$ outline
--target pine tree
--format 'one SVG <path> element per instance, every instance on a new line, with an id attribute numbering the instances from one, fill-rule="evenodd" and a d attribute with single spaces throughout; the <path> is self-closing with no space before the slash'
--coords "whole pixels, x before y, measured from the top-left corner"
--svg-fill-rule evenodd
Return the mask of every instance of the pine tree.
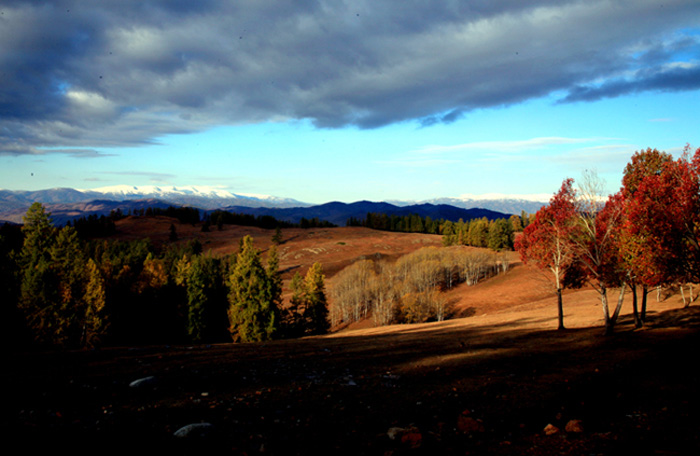
<path id="1" fill-rule="evenodd" d="M 275 233 L 272 238 L 272 241 L 274 245 L 278 245 L 282 243 L 283 238 L 281 230 L 279 226 L 278 225 L 275 229 Z"/>
<path id="2" fill-rule="evenodd" d="M 178 237 L 175 225 L 171 223 L 170 227 L 169 228 L 169 240 L 170 242 L 174 242 L 178 240 Z"/>
<path id="3" fill-rule="evenodd" d="M 106 300 L 105 282 L 96 263 L 91 259 L 88 260 L 86 269 L 87 281 L 84 297 L 85 305 L 85 312 L 83 324 L 82 346 L 89 348 L 93 348 L 99 344 L 106 333 L 109 325 L 105 308 Z"/>
<path id="4" fill-rule="evenodd" d="M 49 250 L 54 241 L 55 235 L 55 230 L 51 223 L 50 216 L 40 203 L 33 203 L 23 219 L 24 223 L 22 230 L 24 237 L 23 245 L 19 256 L 20 278 L 20 296 L 19 307 L 24 315 L 28 329 L 37 342 L 52 342 L 51 333 L 55 324 L 53 316 L 54 311 L 53 304 L 57 298 L 56 288 L 52 275 Z"/>
<path id="5" fill-rule="evenodd" d="M 241 249 L 237 257 L 236 264 L 229 279 L 230 287 L 228 312 L 231 336 L 235 342 L 249 342 L 262 341 L 271 339 L 277 328 L 278 322 L 275 317 L 274 301 L 271 295 L 267 271 L 261 266 L 260 251 L 253 246 L 253 239 L 249 236 L 245 236 L 242 241 Z"/>
<path id="6" fill-rule="evenodd" d="M 279 323 L 280 317 L 279 312 L 282 302 L 282 279 L 279 270 L 279 257 L 277 247 L 273 244 L 270 248 L 268 254 L 266 272 L 272 309 L 274 313 L 275 320 Z"/>
<path id="7" fill-rule="evenodd" d="M 322 265 L 316 261 L 308 271 L 304 280 L 306 307 L 304 313 L 304 319 L 306 326 L 306 333 L 314 335 L 327 333 L 330 327 L 328 316 L 327 298 L 325 292 L 324 276 L 322 270 Z"/>
<path id="8" fill-rule="evenodd" d="M 87 282 L 85 274 L 86 260 L 81 247 L 76 230 L 71 227 L 66 226 L 59 231 L 55 241 L 49 250 L 52 273 L 58 292 L 57 300 L 52 303 L 53 325 L 52 337 L 54 344 L 76 346 L 82 341 L 82 324 L 85 312 L 84 289 Z"/>
<path id="9" fill-rule="evenodd" d="M 512 247 L 512 228 L 507 219 L 497 219 L 490 225 L 487 240 L 487 246 L 491 249 L 496 251 L 507 250 Z"/>
<path id="10" fill-rule="evenodd" d="M 290 287 L 292 294 L 289 307 L 286 309 L 284 319 L 285 337 L 299 337 L 304 335 L 305 329 L 303 318 L 304 312 L 306 308 L 306 293 L 304 280 L 300 273 L 296 272 L 291 280 Z"/>

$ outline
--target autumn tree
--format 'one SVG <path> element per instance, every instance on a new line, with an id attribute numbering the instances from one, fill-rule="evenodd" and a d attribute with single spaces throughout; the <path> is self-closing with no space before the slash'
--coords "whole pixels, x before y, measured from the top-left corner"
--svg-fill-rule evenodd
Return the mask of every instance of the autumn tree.
<path id="1" fill-rule="evenodd" d="M 333 306 L 331 309 L 331 319 L 334 326 L 342 322 L 349 322 L 358 321 L 363 318 L 368 316 L 373 301 L 371 284 L 373 278 L 376 274 L 375 269 L 375 263 L 371 260 L 366 259 L 358 261 L 347 267 L 338 273 L 335 278 L 335 283 L 332 290 L 333 302 Z"/>
<path id="2" fill-rule="evenodd" d="M 673 202 L 667 199 L 663 200 L 656 193 L 661 190 L 658 186 L 657 177 L 674 161 L 670 154 L 653 149 L 648 149 L 635 152 L 624 171 L 621 191 L 626 205 L 624 222 L 620 227 L 621 244 L 623 260 L 628 269 L 633 301 L 633 313 L 636 327 L 641 327 L 645 322 L 648 290 L 652 287 L 657 287 L 669 282 L 669 266 L 673 263 L 668 250 L 655 239 L 654 233 L 658 228 L 654 219 L 665 212 L 665 205 Z M 642 288 L 641 312 L 638 307 L 637 286 Z M 638 187 L 646 180 L 641 192 Z M 650 196 L 649 189 L 655 194 Z"/>
<path id="3" fill-rule="evenodd" d="M 585 272 L 588 281 L 600 295 L 605 325 L 606 334 L 612 333 L 622 305 L 627 281 L 621 273 L 620 252 L 617 234 L 619 226 L 622 222 L 624 207 L 619 196 L 609 198 L 606 203 L 603 203 L 603 182 L 593 172 L 586 172 L 577 196 L 577 210 L 580 235 L 574 238 L 577 258 Z M 611 316 L 608 300 L 608 292 L 609 288 L 620 288 L 617 306 Z"/>
<path id="4" fill-rule="evenodd" d="M 686 283 L 697 283 L 700 279 L 700 149 L 696 150 L 691 158 L 691 148 L 687 145 L 683 155 L 675 161 L 664 160 L 660 166 L 661 170 L 644 175 L 638 182 L 630 206 L 631 225 L 635 234 L 649 239 L 653 254 L 653 267 L 649 270 L 652 282 L 676 283 L 682 286 Z"/>
<path id="5" fill-rule="evenodd" d="M 524 228 L 522 224 L 522 220 L 520 216 L 516 215 L 512 215 L 508 220 L 511 225 L 512 231 L 515 232 L 521 232 Z"/>
<path id="6" fill-rule="evenodd" d="M 464 281 L 469 286 L 477 285 L 480 280 L 489 276 L 494 267 L 494 258 L 492 252 L 476 249 L 470 250 L 462 250 L 455 260 L 457 264 L 460 276 L 460 280 Z"/>
<path id="7" fill-rule="evenodd" d="M 576 205 L 576 195 L 573 186 L 573 179 L 565 179 L 559 191 L 550 200 L 549 204 L 536 212 L 534 221 L 527 226 L 521 236 L 516 239 L 516 248 L 524 264 L 532 263 L 541 269 L 545 269 L 551 272 L 557 296 L 558 320 L 558 329 L 565 330 L 564 321 L 562 291 L 568 285 L 573 286 L 578 284 L 576 270 L 576 249 L 573 241 L 581 236 Z"/>

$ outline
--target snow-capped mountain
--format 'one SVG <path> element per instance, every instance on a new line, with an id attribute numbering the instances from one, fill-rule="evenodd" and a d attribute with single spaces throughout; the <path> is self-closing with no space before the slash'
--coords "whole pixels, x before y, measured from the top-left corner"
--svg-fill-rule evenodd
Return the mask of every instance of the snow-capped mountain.
<path id="1" fill-rule="evenodd" d="M 196 186 L 137 186 L 119 185 L 90 189 L 77 189 L 61 188 L 33 191 L 18 191 L 0 190 L 0 202 L 3 207 L 22 207 L 35 201 L 46 203 L 81 203 L 93 200 L 122 201 L 144 199 L 155 199 L 177 205 L 186 205 L 198 207 L 202 209 L 213 209 L 233 205 L 255 207 L 302 207 L 310 205 L 293 199 L 264 195 L 258 195 L 241 193 L 237 194 L 216 187 Z"/>
<path id="2" fill-rule="evenodd" d="M 456 197 L 447 197 L 416 201 L 387 201 L 393 204 L 403 206 L 426 203 L 431 204 L 445 204 L 465 209 L 478 208 L 486 209 L 500 212 L 519 215 L 524 211 L 530 214 L 536 213 L 542 206 L 547 205 L 551 195 L 545 194 L 511 195 L 492 193 L 479 195 L 466 194 Z"/>
<path id="3" fill-rule="evenodd" d="M 99 194 L 101 199 L 120 200 L 147 199 L 157 199 L 177 204 L 194 206 L 204 209 L 214 209 L 226 206 L 273 207 L 304 207 L 310 205 L 293 199 L 266 195 L 241 193 L 234 193 L 220 188 L 207 186 L 139 186 L 117 185 L 84 190 L 78 190 L 87 195 Z"/>
<path id="4" fill-rule="evenodd" d="M 233 193 L 219 188 L 207 186 L 152 186 L 154 185 L 144 186 L 116 185 L 114 186 L 108 186 L 90 189 L 79 189 L 77 190 L 85 193 L 94 192 L 110 195 L 120 195 L 127 198 L 138 197 L 142 197 L 145 195 L 156 195 L 160 196 L 177 195 L 193 195 L 207 197 L 218 197 L 225 198 L 236 197 Z"/>

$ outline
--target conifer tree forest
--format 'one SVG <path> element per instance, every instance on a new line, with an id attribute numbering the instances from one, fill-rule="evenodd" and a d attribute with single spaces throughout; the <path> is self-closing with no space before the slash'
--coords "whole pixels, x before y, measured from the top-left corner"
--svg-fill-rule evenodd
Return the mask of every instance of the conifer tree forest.
<path id="1" fill-rule="evenodd" d="M 59 228 L 52 225 L 51 216 L 39 202 L 29 207 L 22 226 L 0 225 L 0 314 L 6 346 L 51 346 L 71 348 L 89 348 L 107 344 L 253 342 L 328 333 L 329 328 L 371 317 L 376 325 L 444 320 L 451 312 L 441 292 L 462 283 L 472 285 L 509 269 L 507 250 L 516 249 L 524 263 L 545 270 L 557 299 L 560 329 L 565 329 L 563 290 L 588 284 L 598 292 L 606 334 L 613 332 L 626 293 L 631 296 L 635 325 L 645 325 L 648 295 L 661 287 L 677 287 L 688 305 L 697 297 L 692 284 L 700 283 L 700 152 L 687 146 L 679 159 L 653 148 L 635 152 L 624 170 L 621 189 L 613 195 L 603 195 L 603 184 L 594 173 L 586 173 L 578 183 L 567 177 L 549 202 L 535 214 L 524 213 L 500 220 L 438 221 L 412 216 L 403 218 L 372 214 L 354 224 L 380 224 L 379 228 L 441 234 L 443 247 L 422 248 L 391 263 L 367 258 L 355 262 L 335 275 L 333 288 L 327 292 L 321 263 L 314 264 L 304 275 L 296 273 L 287 287 L 291 297 L 284 303 L 277 245 L 282 241 L 280 225 L 269 219 L 244 219 L 275 230 L 272 245 L 264 255 L 248 235 L 241 240 L 237 254 L 218 256 L 203 252 L 199 241 L 180 241 L 173 225 L 169 243 L 157 248 L 147 239 L 128 241 L 106 240 L 99 237 L 114 231 L 113 221 L 124 215 L 80 220 Z M 167 213 L 193 223 L 200 221 L 198 212 L 172 209 Z M 202 227 L 239 220 L 222 212 L 206 220 Z M 466 249 L 462 246 L 484 247 L 480 249 Z"/>
<path id="2" fill-rule="evenodd" d="M 134 241 L 84 240 L 78 234 L 78 229 L 93 226 L 87 220 L 60 228 L 54 227 L 50 215 L 41 203 L 34 203 L 26 213 L 22 227 L 6 224 L 0 227 L 0 289 L 2 293 L 2 320 L 6 326 L 3 337 L 9 346 L 31 345 L 73 348 L 89 348 L 107 344 L 133 345 L 159 343 L 175 343 L 252 342 L 299 335 L 324 333 L 329 329 L 324 279 L 320 263 L 311 268 L 303 287 L 303 307 L 282 311 L 282 284 L 276 245 L 268 249 L 266 265 L 249 235 L 241 240 L 239 252 L 235 255 L 217 256 L 202 252 L 202 245 L 196 240 L 178 244 L 175 228 L 171 225 L 168 245 L 158 248 L 148 239 Z M 91 220 L 103 227 L 105 218 Z"/>

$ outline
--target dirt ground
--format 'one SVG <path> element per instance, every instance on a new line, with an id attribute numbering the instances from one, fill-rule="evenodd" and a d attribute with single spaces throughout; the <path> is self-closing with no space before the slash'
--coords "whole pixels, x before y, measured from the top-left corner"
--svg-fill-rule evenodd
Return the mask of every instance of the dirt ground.
<path id="1" fill-rule="evenodd" d="M 648 324 L 642 329 L 633 329 L 628 298 L 614 336 L 603 336 L 601 310 L 596 292 L 590 288 L 565 294 L 565 331 L 556 331 L 556 304 L 537 272 L 516 262 L 510 272 L 480 284 L 448 292 L 454 309 L 468 316 L 443 322 L 348 330 L 321 337 L 243 345 L 131 347 L 69 352 L 6 354 L 2 378 L 5 394 L 0 427 L 6 449 L 16 444 L 25 452 L 69 450 L 72 454 L 157 451 L 161 454 L 311 454 L 398 455 L 404 454 L 657 455 L 697 454 L 700 449 L 700 377 L 695 354 L 700 341 L 700 304 L 684 308 L 679 295 L 673 294 L 659 302 L 650 294 Z M 372 247 L 374 241 L 354 240 L 347 231 L 342 242 L 331 236 L 325 247 L 341 249 L 356 241 Z M 209 423 L 187 437 L 175 437 L 177 429 L 195 423 Z M 397 246 L 383 250 L 398 254 L 407 245 Z M 136 379 L 146 379 L 140 386 L 130 386 Z M 320 242 L 303 248 L 325 248 Z M 325 253 L 307 252 L 310 259 Z"/>

